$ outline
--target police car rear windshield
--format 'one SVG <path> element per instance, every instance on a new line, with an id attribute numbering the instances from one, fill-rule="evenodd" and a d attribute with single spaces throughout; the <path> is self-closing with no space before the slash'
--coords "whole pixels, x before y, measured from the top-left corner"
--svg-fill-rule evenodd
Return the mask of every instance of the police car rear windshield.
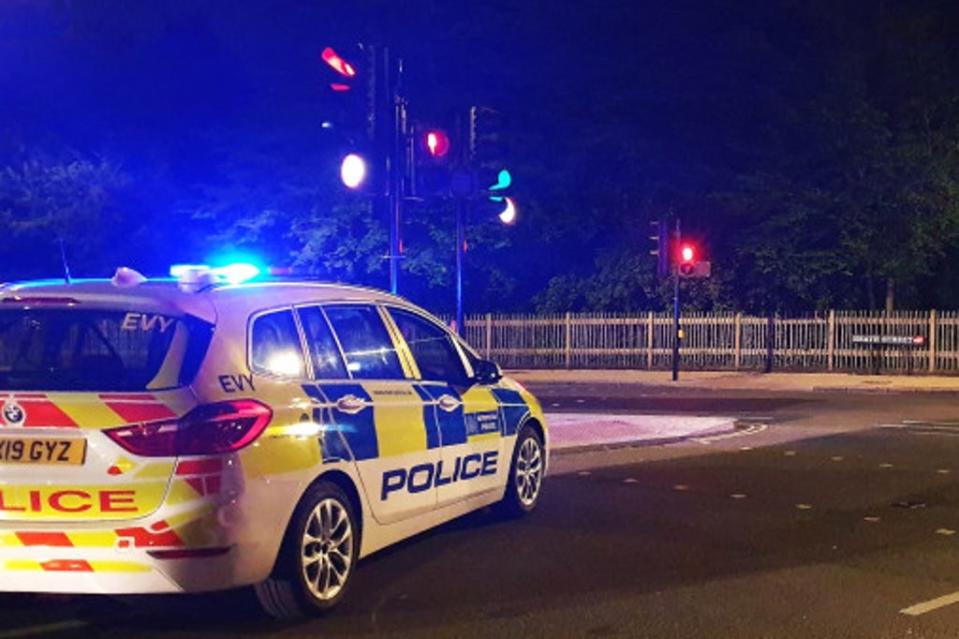
<path id="1" fill-rule="evenodd" d="M 0 309 L 0 390 L 89 391 L 112 391 L 133 392 L 174 388 L 190 383 L 208 346 L 213 327 L 193 318 L 180 318 L 159 314 L 119 310 L 44 308 Z"/>

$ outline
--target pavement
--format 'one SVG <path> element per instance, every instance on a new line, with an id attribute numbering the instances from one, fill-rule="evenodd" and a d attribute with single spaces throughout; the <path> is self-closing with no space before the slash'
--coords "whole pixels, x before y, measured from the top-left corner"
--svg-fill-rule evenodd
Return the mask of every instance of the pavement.
<path id="1" fill-rule="evenodd" d="M 563 413 L 546 412 L 550 436 L 551 451 L 560 453 L 577 452 L 594 448 L 602 448 L 629 445 L 655 445 L 679 442 L 692 437 L 712 437 L 735 431 L 737 422 L 734 418 L 719 416 L 705 417 L 677 415 L 615 414 L 588 412 Z"/>
<path id="2" fill-rule="evenodd" d="M 959 376 L 927 375 L 862 375 L 842 373 L 769 373 L 725 371 L 681 371 L 679 380 L 673 383 L 670 371 L 622 370 L 539 370 L 528 369 L 506 371 L 522 383 L 551 384 L 565 384 L 569 383 L 631 385 L 643 387 L 684 388 L 711 390 L 743 390 L 785 392 L 845 392 L 868 393 L 886 392 L 959 393 Z"/>

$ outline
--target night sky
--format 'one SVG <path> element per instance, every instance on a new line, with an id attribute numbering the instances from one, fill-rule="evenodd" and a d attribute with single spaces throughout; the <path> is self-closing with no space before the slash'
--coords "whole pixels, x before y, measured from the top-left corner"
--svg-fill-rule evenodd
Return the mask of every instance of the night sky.
<path id="1" fill-rule="evenodd" d="M 344 47 L 361 41 L 387 44 L 406 60 L 406 91 L 413 120 L 447 123 L 473 103 L 491 105 L 509 114 L 517 198 L 523 203 L 523 222 L 507 235 L 492 231 L 476 240 L 477 247 L 501 247 L 475 256 L 469 281 L 486 306 L 496 299 L 507 309 L 525 309 L 557 279 L 599 287 L 604 262 L 625 261 L 645 274 L 609 284 L 627 291 L 604 301 L 565 291 L 559 306 L 605 306 L 617 310 L 661 304 L 647 252 L 648 222 L 665 213 L 682 216 L 688 232 L 725 268 L 696 298 L 704 305 L 828 305 L 856 290 L 854 304 L 881 297 L 884 277 L 910 281 L 899 289 L 919 303 L 929 301 L 900 266 L 868 263 L 812 268 L 798 285 L 773 266 L 755 266 L 762 255 L 744 255 L 736 224 L 776 237 L 762 222 L 754 194 L 743 195 L 762 173 L 789 175 L 789 193 L 834 189 L 834 176 L 815 176 L 834 137 L 830 100 L 851 96 L 839 119 L 855 112 L 862 81 L 870 104 L 887 116 L 913 97 L 900 85 L 888 87 L 886 68 L 899 63 L 888 51 L 908 51 L 903 59 L 930 57 L 944 69 L 954 68 L 956 49 L 909 51 L 929 39 L 929 28 L 945 43 L 956 42 L 955 13 L 946 3 L 706 2 L 410 2 L 139 2 L 4 0 L 0 16 L 0 164 L 14 166 L 28 157 L 73 155 L 114 160 L 138 187 L 135 194 L 151 228 L 138 230 L 137 256 L 155 271 L 172 258 L 185 260 L 213 235 L 199 222 L 187 241 L 169 242 L 197 210 L 215 209 L 213 231 L 235 224 L 245 211 L 271 208 L 274 185 L 310 176 L 332 192 L 341 144 L 320 126 L 343 115 L 319 55 L 325 45 Z M 413 274 L 410 294 L 425 299 L 449 283 Z M 334 272 L 332 276 L 385 286 L 385 269 Z M 812 236 L 798 263 L 803 267 L 814 252 L 847 250 Z M 416 246 L 445 233 L 441 226 L 408 231 L 408 244 Z M 37 264 L 6 263 L 5 277 L 36 274 Z M 297 246 L 252 246 L 282 258 Z M 953 249 L 938 248 L 937 260 Z M 889 23 L 903 26 L 890 36 Z"/>

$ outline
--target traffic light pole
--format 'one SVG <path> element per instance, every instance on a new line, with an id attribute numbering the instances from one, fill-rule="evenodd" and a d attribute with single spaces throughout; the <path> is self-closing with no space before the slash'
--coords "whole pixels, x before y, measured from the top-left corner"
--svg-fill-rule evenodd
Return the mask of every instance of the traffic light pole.
<path id="1" fill-rule="evenodd" d="M 403 69 L 402 60 L 398 59 L 394 63 L 390 60 L 388 51 L 385 51 L 391 107 L 391 135 L 389 148 L 388 167 L 389 184 L 388 189 L 388 206 L 390 221 L 390 249 L 389 256 L 390 278 L 390 289 L 393 294 L 399 294 L 400 264 L 402 257 L 401 230 L 401 221 L 403 198 L 403 178 L 405 171 L 403 164 L 405 158 L 404 147 L 406 139 L 406 103 L 400 94 Z"/>
<path id="2" fill-rule="evenodd" d="M 674 287 L 673 306 L 673 330 L 672 353 L 672 381 L 678 381 L 680 364 L 680 342 L 681 338 L 680 319 L 680 284 L 679 269 L 674 267 L 673 272 Z M 681 244 L 681 230 L 679 217 L 676 218 L 674 235 L 675 241 L 674 246 L 678 248 Z"/>
<path id="3" fill-rule="evenodd" d="M 468 215 L 469 205 L 468 197 L 457 197 L 456 218 L 456 249 L 455 253 L 456 279 L 456 331 L 461 337 L 465 337 L 464 301 L 463 288 L 463 279 L 465 244 L 465 219 Z"/>

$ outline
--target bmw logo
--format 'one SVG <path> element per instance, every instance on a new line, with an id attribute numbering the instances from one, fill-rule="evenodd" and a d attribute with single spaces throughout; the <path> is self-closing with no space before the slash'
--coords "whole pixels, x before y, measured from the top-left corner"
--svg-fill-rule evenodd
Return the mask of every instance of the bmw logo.
<path id="1" fill-rule="evenodd" d="M 25 421 L 26 415 L 22 407 L 16 402 L 11 400 L 4 403 L 2 409 L 3 418 L 5 423 L 9 425 L 18 425 Z"/>

